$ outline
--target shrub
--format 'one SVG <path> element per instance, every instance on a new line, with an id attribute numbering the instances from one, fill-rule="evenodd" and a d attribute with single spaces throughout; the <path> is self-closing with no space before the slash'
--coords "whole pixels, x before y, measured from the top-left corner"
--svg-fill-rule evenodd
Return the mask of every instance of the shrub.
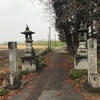
<path id="1" fill-rule="evenodd" d="M 71 79 L 73 79 L 73 80 L 78 78 L 82 76 L 80 72 L 79 74 L 79 71 L 77 69 L 73 69 L 72 71 L 71 69 L 69 76 L 70 74 Z"/>
<path id="2" fill-rule="evenodd" d="M 41 61 L 39 65 L 41 67 L 39 68 L 46 67 L 46 63 L 45 65 L 44 61 Z"/>
<path id="3" fill-rule="evenodd" d="M 84 78 L 84 81 L 87 77 L 88 73 L 88 71 L 84 69 L 81 70 L 77 69 L 73 69 L 69 72 L 71 73 L 69 74 L 71 79 L 76 80 L 74 79 L 78 79 L 75 81 L 83 80 Z"/>
<path id="4" fill-rule="evenodd" d="M 23 75 L 27 75 L 28 73 L 28 71 L 21 70 L 20 72 L 19 70 L 19 76 L 21 79 Z"/>
<path id="5" fill-rule="evenodd" d="M 43 56 L 47 54 L 49 52 L 47 48 L 40 50 L 37 54 L 37 56 Z"/>
<path id="6" fill-rule="evenodd" d="M 1 88 L 0 91 L 0 96 L 5 96 L 8 92 L 9 91 L 4 88 Z"/>
<path id="7" fill-rule="evenodd" d="M 47 67 L 46 66 L 46 65 L 44 61 L 44 57 L 43 56 L 39 56 L 39 68 Z"/>
<path id="8" fill-rule="evenodd" d="M 83 75 L 87 75 L 86 76 L 88 75 L 88 71 L 86 69 L 82 69 L 78 71 Z"/>

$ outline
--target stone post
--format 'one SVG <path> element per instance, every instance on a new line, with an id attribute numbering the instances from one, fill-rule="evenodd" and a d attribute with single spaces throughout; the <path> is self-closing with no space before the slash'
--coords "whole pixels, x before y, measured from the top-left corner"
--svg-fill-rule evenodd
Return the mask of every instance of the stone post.
<path id="1" fill-rule="evenodd" d="M 15 42 L 8 42 L 9 56 L 9 60 L 10 74 L 10 85 L 14 86 L 14 85 L 18 84 L 19 80 L 18 75 L 17 71 L 18 72 L 17 58 L 17 43 Z"/>
<path id="2" fill-rule="evenodd" d="M 88 59 L 89 67 L 88 71 L 91 75 L 91 73 L 96 73 L 97 75 L 97 40 L 93 38 L 89 39 L 88 40 Z"/>
<path id="3" fill-rule="evenodd" d="M 88 65 L 89 63 L 88 72 L 88 82 L 91 86 L 91 87 L 95 88 L 99 88 L 100 86 L 100 76 L 97 72 L 97 40 L 94 38 L 90 38 L 92 39 L 88 39 Z"/>

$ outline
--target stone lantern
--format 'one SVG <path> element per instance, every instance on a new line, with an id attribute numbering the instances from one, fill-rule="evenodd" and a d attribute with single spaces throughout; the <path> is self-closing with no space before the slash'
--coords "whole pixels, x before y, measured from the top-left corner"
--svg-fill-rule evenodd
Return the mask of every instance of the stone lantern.
<path id="1" fill-rule="evenodd" d="M 22 70 L 28 71 L 29 72 L 36 71 L 35 58 L 36 54 L 35 56 L 35 51 L 32 46 L 32 42 L 33 42 L 32 38 L 32 34 L 34 34 L 34 32 L 30 31 L 28 25 L 26 26 L 26 30 L 23 32 L 20 33 L 25 35 L 26 49 L 24 53 L 24 55 L 25 56 L 21 57 L 22 61 Z"/>
<path id="2" fill-rule="evenodd" d="M 74 63 L 75 69 L 88 69 L 88 59 L 87 54 L 88 56 L 87 51 L 87 39 L 88 31 L 87 27 L 84 27 L 86 26 L 81 23 L 80 27 L 78 31 L 79 37 L 78 42 L 79 40 L 79 44 L 76 55 L 75 56 Z"/>
<path id="3" fill-rule="evenodd" d="M 80 29 L 78 30 L 79 36 L 78 42 L 79 40 L 79 46 L 77 50 L 77 55 L 81 57 L 86 57 L 87 55 L 87 37 L 88 31 L 87 27 L 85 27 L 81 22 Z"/>

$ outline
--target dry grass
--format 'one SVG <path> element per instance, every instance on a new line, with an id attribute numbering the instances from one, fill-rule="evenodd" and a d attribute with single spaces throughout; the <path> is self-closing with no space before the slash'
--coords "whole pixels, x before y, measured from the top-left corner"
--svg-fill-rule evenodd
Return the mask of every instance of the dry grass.
<path id="1" fill-rule="evenodd" d="M 16 46 L 18 47 L 16 48 L 21 49 L 25 49 L 26 47 L 26 45 L 22 44 Z M 8 46 L 6 45 L 1 45 L 0 48 L 0 50 L 3 50 L 8 49 Z M 36 45 L 38 46 L 32 46 L 35 48 L 46 48 L 48 46 L 40 46 Z"/>

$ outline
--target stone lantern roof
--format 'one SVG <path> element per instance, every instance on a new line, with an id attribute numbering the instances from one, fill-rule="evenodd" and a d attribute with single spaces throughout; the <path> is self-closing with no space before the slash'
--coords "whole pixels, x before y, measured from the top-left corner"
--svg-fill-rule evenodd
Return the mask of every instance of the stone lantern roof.
<path id="1" fill-rule="evenodd" d="M 27 35 L 31 34 L 35 34 L 35 32 L 30 31 L 28 25 L 26 25 L 26 29 L 23 33 L 22 31 L 21 34 L 27 34 Z"/>
<path id="2" fill-rule="evenodd" d="M 88 28 L 84 25 L 82 24 L 84 23 L 81 23 L 80 28 L 79 27 L 78 32 L 88 32 Z"/>

